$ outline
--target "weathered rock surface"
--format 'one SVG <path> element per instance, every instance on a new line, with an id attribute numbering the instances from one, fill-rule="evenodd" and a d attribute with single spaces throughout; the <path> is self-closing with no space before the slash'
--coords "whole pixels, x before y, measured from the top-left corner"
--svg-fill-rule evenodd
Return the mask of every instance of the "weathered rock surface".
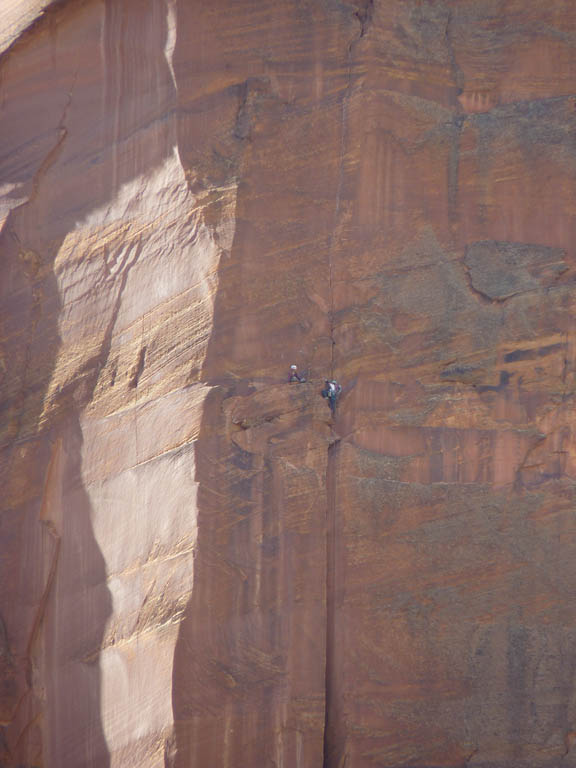
<path id="1" fill-rule="evenodd" d="M 57 3 L 9 0 L 0 9 L 0 644 L 0 766 L 48 768 L 293 768 L 556 768 L 576 765 L 575 325 L 576 5 L 560 0 L 213 0 L 86 0 Z M 325 375 L 338 377 L 345 390 L 334 420 L 318 392 Z M 292 361 L 309 374 L 302 386 L 284 383 Z"/>

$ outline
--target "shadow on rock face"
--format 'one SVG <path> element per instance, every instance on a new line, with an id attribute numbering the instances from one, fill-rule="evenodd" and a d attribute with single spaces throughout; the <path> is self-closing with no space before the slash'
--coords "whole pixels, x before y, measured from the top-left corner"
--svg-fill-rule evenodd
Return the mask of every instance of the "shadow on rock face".
<path id="1" fill-rule="evenodd" d="M 2 407 L 6 416 L 0 468 L 1 486 L 9 491 L 3 497 L 1 523 L 3 534 L 2 584 L 12 586 L 2 594 L 2 609 L 8 640 L 2 685 L 8 688 L 3 708 L 9 722 L 5 727 L 3 765 L 109 766 L 108 752 L 100 721 L 100 679 L 98 652 L 111 608 L 104 560 L 94 536 L 91 521 L 91 505 L 82 480 L 82 435 L 79 418 L 81 406 L 72 391 L 63 397 L 49 423 L 42 423 L 43 404 L 61 346 L 58 326 L 61 302 L 53 265 L 60 243 L 52 241 L 48 249 L 36 239 L 33 250 L 42 254 L 42 266 L 35 275 L 30 273 L 22 251 L 32 239 L 27 228 L 38 214 L 33 202 L 11 213 L 0 236 L 3 267 L 15 291 L 2 291 L 3 317 L 20 328 L 5 347 L 10 364 L 3 388 Z M 83 397 L 89 396 L 97 378 L 95 373 L 84 385 Z M 71 742 L 64 734 L 78 734 Z"/>
<path id="2" fill-rule="evenodd" d="M 164 111 L 173 100 L 174 88 L 165 50 L 167 36 L 166 3 L 154 2 L 143 23 L 139 2 L 65 4 L 51 12 L 2 62 L 2 105 L 0 127 L 6 152 L 0 159 L 0 174 L 13 189 L 5 195 L 11 208 L 0 233 L 0 320 L 3 340 L 0 352 L 0 506 L 1 568 L 0 591 L 0 710 L 5 725 L 0 740 L 0 765 L 82 768 L 105 768 L 111 764 L 109 736 L 105 729 L 100 658 L 112 609 L 106 563 L 93 529 L 94 509 L 84 482 L 82 419 L 108 358 L 128 271 L 141 252 L 127 258 L 109 242 L 105 254 L 118 268 L 99 283 L 89 268 L 100 256 L 82 243 L 88 257 L 78 260 L 84 292 L 82 302 L 71 300 L 56 261 L 68 236 L 86 229 L 90 238 L 108 223 L 104 213 L 133 179 L 154 169 L 174 152 Z M 99 347 L 88 354 L 81 346 L 71 368 L 62 374 L 63 328 L 68 332 L 72 322 L 89 323 L 87 306 L 97 292 L 108 291 L 107 314 L 100 313 L 96 324 Z M 142 35 L 134 35 L 140 19 Z M 98 221 L 87 223 L 95 211 Z"/>

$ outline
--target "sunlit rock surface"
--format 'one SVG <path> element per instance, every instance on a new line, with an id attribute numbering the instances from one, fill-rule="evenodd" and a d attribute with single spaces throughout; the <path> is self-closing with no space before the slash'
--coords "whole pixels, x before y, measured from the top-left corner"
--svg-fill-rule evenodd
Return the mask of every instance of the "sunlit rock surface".
<path id="1" fill-rule="evenodd" d="M 212 0 L 87 0 L 57 3 L 5 0 L 0 15 L 0 766 L 27 768 L 551 768 L 576 765 L 575 322 L 576 6 L 563 0 Z M 325 376 L 336 377 L 345 387 L 335 419 L 319 394 Z M 287 384 L 289 364 L 298 363 L 308 382 Z"/>

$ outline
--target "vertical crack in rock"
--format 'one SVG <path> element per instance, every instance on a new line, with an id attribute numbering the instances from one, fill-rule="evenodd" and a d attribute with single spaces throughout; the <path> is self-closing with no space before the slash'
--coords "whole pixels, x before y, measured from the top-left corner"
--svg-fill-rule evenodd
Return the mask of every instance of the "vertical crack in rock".
<path id="1" fill-rule="evenodd" d="M 34 644 L 39 634 L 45 615 L 57 573 L 61 544 L 61 538 L 52 521 L 44 521 L 46 529 L 54 541 L 54 548 L 43 592 L 34 616 L 25 651 L 25 662 L 27 670 L 26 676 L 28 686 L 19 700 L 13 712 L 9 722 L 3 725 L 8 725 L 15 721 L 17 715 L 23 703 L 33 691 L 32 678 L 32 656 Z M 17 754 L 29 730 L 42 718 L 39 712 L 30 720 L 26 722 L 17 737 L 12 749 Z"/>
<path id="2" fill-rule="evenodd" d="M 68 130 L 66 126 L 68 115 L 72 102 L 73 94 L 78 76 L 78 70 L 73 74 L 72 84 L 66 94 L 66 101 L 60 119 L 56 128 L 57 139 L 54 145 L 48 152 L 34 174 L 31 183 L 31 191 L 29 197 L 12 211 L 14 213 L 30 205 L 37 199 L 41 182 L 44 178 L 50 169 L 55 163 L 62 149 L 63 144 L 68 135 Z M 21 250 L 21 244 L 20 239 L 9 219 L 8 218 L 9 229 L 10 233 Z"/>
<path id="3" fill-rule="evenodd" d="M 348 107 L 352 90 L 353 53 L 355 44 L 364 36 L 371 22 L 374 9 L 374 0 L 367 0 L 353 15 L 360 25 L 360 29 L 357 35 L 349 42 L 347 50 L 347 78 L 346 87 L 343 93 L 341 103 L 340 136 L 340 143 L 333 225 L 328 244 L 329 329 L 329 334 L 331 342 L 330 363 L 330 377 L 334 378 L 334 355 L 335 341 L 334 334 L 335 328 L 334 315 L 335 311 L 334 304 L 334 279 L 333 250 L 335 235 L 337 231 L 340 212 L 346 150 L 348 115 Z"/>
<path id="4" fill-rule="evenodd" d="M 11 659 L 11 652 L 6 625 L 2 615 L 0 615 L 0 659 L 4 658 Z"/>
<path id="5" fill-rule="evenodd" d="M 450 221 L 454 226 L 458 217 L 459 180 L 460 164 L 461 139 L 465 121 L 465 115 L 456 114 L 450 127 L 450 141 L 451 141 L 447 172 L 448 202 L 448 216 Z M 444 37 L 452 80 L 456 91 L 455 102 L 455 107 L 458 108 L 458 96 L 462 93 L 464 86 L 464 74 L 458 63 L 454 47 L 452 27 L 454 11 L 450 7 L 446 12 L 446 22 L 444 30 Z"/>
<path id="6" fill-rule="evenodd" d="M 336 544 L 337 536 L 336 513 L 337 467 L 340 441 L 337 440 L 329 446 L 326 473 L 326 617 L 325 640 L 325 703 L 323 749 L 323 768 L 332 768 L 333 764 L 335 720 L 335 703 L 334 676 L 336 660 L 335 655 L 336 605 Z"/>
<path id="7" fill-rule="evenodd" d="M 331 343 L 330 377 L 334 378 L 334 351 L 335 345 L 334 332 L 335 328 L 334 315 L 334 279 L 333 250 L 335 235 L 337 231 L 340 214 L 346 150 L 348 115 L 348 107 L 352 90 L 353 53 L 355 44 L 364 36 L 368 23 L 372 16 L 373 6 L 373 0 L 368 0 L 366 7 L 355 12 L 354 16 L 360 25 L 360 32 L 349 42 L 347 50 L 347 78 L 346 87 L 343 93 L 341 101 L 340 136 L 340 143 L 333 225 L 328 244 L 328 277 L 329 299 L 329 332 Z"/>
<path id="8" fill-rule="evenodd" d="M 374 11 L 374 0 L 363 0 L 363 4 L 354 14 L 360 23 L 361 29 L 359 39 L 365 36 L 371 24 Z"/>
<path id="9" fill-rule="evenodd" d="M 466 116 L 457 114 L 454 118 L 450 127 L 451 141 L 447 172 L 448 200 L 448 212 L 449 220 L 454 224 L 458 217 L 459 176 L 460 164 L 461 138 Z M 447 9 L 447 13 L 444 36 L 451 74 L 456 91 L 455 106 L 458 107 L 457 97 L 462 93 L 464 86 L 464 73 L 458 64 L 454 48 L 452 27 L 453 23 L 453 9 Z"/>
<path id="10" fill-rule="evenodd" d="M 61 543 L 61 538 L 54 524 L 50 521 L 44 521 L 46 529 L 54 541 L 54 548 L 50 565 L 43 592 L 34 618 L 26 649 L 27 664 L 31 665 L 31 655 L 34 643 L 40 629 L 46 610 L 54 582 L 57 570 Z"/>
<path id="11" fill-rule="evenodd" d="M 54 164 L 68 135 L 68 130 L 66 126 L 69 111 L 72 103 L 72 99 L 78 76 L 78 71 L 75 71 L 73 78 L 72 83 L 66 97 L 66 102 L 59 122 L 57 128 L 58 139 L 55 145 L 45 158 L 34 177 L 32 187 L 32 193 L 26 204 L 33 203 L 37 196 L 40 184 L 43 179 L 49 170 Z"/>
<path id="12" fill-rule="evenodd" d="M 458 95 L 463 91 L 465 81 L 464 74 L 458 63 L 454 48 L 452 27 L 454 11 L 451 8 L 447 10 L 447 17 L 444 32 L 445 41 L 453 80 L 455 86 L 458 90 Z"/>
<path id="13" fill-rule="evenodd" d="M 33 649 L 45 616 L 49 600 L 52 593 L 58 567 L 61 545 L 61 537 L 54 523 L 50 520 L 45 519 L 41 521 L 53 542 L 53 549 L 42 593 L 33 617 L 24 652 L 23 658 L 26 670 L 26 687 L 16 704 L 9 718 L 1 724 L 5 727 L 10 726 L 15 722 L 21 709 L 28 698 L 33 692 L 33 663 L 32 659 Z M 39 722 L 42 714 L 38 713 L 24 723 L 13 744 L 11 752 L 17 753 L 31 728 Z M 13 662 L 5 625 L 0 618 L 0 656 L 4 655 L 8 657 L 8 661 L 12 664 Z M 49 466 L 46 482 L 47 487 L 51 470 Z M 47 495 L 45 490 L 44 500 Z"/>
<path id="14" fill-rule="evenodd" d="M 336 519 L 337 460 L 340 440 L 339 439 L 329 445 L 326 474 L 326 584 L 325 673 L 325 702 L 323 748 L 323 768 L 331 768 L 334 737 L 335 703 L 336 695 L 334 689 L 336 619 L 335 615 L 336 547 Z M 335 330 L 334 279 L 333 248 L 340 216 L 342 192 L 344 178 L 349 104 L 352 91 L 353 57 L 355 44 L 364 36 L 371 21 L 374 9 L 374 0 L 369 0 L 353 14 L 360 25 L 359 33 L 348 43 L 347 56 L 347 80 L 341 103 L 341 123 L 339 159 L 333 225 L 328 245 L 329 321 L 329 330 L 331 342 L 330 376 L 334 377 Z"/>
<path id="15" fill-rule="evenodd" d="M 454 117 L 450 126 L 450 151 L 448 159 L 447 175 L 448 197 L 448 215 L 451 222 L 455 223 L 458 217 L 459 180 L 460 168 L 461 140 L 465 119 L 464 115 L 458 115 Z"/>

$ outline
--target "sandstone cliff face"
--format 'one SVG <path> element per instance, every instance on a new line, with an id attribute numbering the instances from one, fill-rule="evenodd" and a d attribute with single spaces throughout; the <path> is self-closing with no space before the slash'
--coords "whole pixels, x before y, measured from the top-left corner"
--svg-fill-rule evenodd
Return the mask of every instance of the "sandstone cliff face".
<path id="1" fill-rule="evenodd" d="M 576 612 L 574 387 L 575 335 L 576 6 L 563 0 L 213 0 L 85 0 L 57 3 L 10 0 L 0 9 L 0 548 L 0 765 L 54 768 L 251 768 L 258 766 L 309 768 L 553 768 L 576 765 Z M 335 419 L 318 393 L 327 374 L 343 382 L 344 393 Z M 293 361 L 310 374 L 306 385 L 284 383 Z"/>

